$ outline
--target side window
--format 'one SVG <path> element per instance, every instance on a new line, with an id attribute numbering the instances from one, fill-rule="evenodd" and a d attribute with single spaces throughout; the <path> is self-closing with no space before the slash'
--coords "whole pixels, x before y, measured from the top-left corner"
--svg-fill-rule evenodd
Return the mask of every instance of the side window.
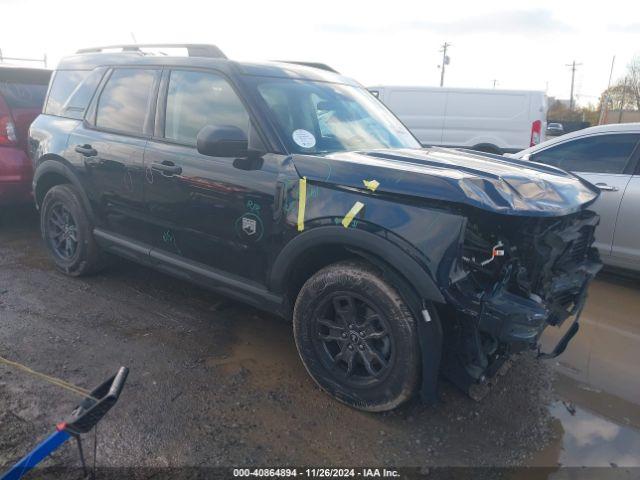
<path id="1" fill-rule="evenodd" d="M 47 104 L 44 110 L 46 114 L 61 116 L 63 113 L 63 107 L 71 95 L 78 86 L 91 72 L 88 70 L 57 70 L 54 75 L 50 89 Z"/>
<path id="2" fill-rule="evenodd" d="M 132 69 L 117 69 L 113 71 L 100 96 L 97 107 L 96 127 L 136 134 L 143 134 L 145 120 L 150 109 L 154 83 L 157 72 L 156 70 Z"/>
<path id="3" fill-rule="evenodd" d="M 568 171 L 590 173 L 601 173 L 618 174 L 623 173 L 636 144 L 640 138 L 638 134 L 612 134 L 610 135 L 599 135 L 567 142 L 547 149 L 532 156 L 531 160 L 555 166 Z"/>
<path id="4" fill-rule="evenodd" d="M 205 126 L 209 125 L 220 126 L 236 126 L 249 135 L 249 116 L 241 101 L 227 81 L 218 75 L 206 72 L 186 71 L 175 70 L 171 72 L 166 105 L 165 126 L 165 138 L 174 140 L 191 145 L 195 145 L 198 132 Z"/>

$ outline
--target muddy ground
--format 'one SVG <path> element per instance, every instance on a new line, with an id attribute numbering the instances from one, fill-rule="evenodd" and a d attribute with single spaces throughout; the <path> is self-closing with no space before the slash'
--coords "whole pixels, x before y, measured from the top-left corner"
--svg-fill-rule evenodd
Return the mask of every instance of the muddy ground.
<path id="1" fill-rule="evenodd" d="M 100 425 L 98 465 L 168 467 L 191 466 L 365 465 L 432 466 L 525 465 L 560 435 L 546 407 L 554 398 L 551 368 L 527 356 L 520 358 L 480 404 L 469 399 L 442 381 L 440 405 L 428 408 L 415 401 L 388 414 L 369 414 L 355 411 L 329 398 L 315 386 L 299 361 L 289 323 L 156 272 L 117 259 L 106 272 L 90 278 L 72 279 L 54 271 L 39 238 L 37 216 L 29 210 L 3 217 L 0 226 L 0 355 L 90 390 L 123 364 L 132 370 L 119 404 Z M 70 411 L 78 398 L 73 394 L 0 364 L 0 468 L 18 458 Z M 78 460 L 70 443 L 46 465 L 65 465 Z"/>

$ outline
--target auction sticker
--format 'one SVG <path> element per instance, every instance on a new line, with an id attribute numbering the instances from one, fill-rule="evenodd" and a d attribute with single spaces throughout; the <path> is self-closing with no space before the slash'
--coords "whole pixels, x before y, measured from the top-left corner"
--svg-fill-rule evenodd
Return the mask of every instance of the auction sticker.
<path id="1" fill-rule="evenodd" d="M 303 148 L 313 148 L 316 144 L 316 139 L 314 135 L 308 131 L 303 129 L 297 129 L 292 133 L 292 137 L 296 144 Z"/>

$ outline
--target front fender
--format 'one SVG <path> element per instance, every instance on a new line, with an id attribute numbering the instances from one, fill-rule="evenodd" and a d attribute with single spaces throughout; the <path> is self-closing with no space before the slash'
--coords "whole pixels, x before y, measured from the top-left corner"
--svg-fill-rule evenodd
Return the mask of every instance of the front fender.
<path id="1" fill-rule="evenodd" d="M 284 291 L 289 272 L 303 257 L 305 253 L 316 247 L 338 245 L 366 252 L 375 256 L 402 273 L 410 284 L 422 298 L 441 303 L 445 301 L 443 296 L 429 272 L 422 267 L 419 262 L 398 246 L 387 239 L 367 231 L 355 229 L 347 229 L 341 226 L 324 226 L 313 228 L 298 235 L 287 244 L 276 258 L 271 271 L 270 280 L 270 290 L 278 292 Z"/>

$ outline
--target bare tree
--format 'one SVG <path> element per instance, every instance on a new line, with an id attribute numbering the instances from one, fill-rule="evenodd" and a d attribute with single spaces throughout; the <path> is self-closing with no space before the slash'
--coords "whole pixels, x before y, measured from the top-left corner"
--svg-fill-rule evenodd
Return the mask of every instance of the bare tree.
<path id="1" fill-rule="evenodd" d="M 626 92 L 633 101 L 637 110 L 640 110 L 640 56 L 635 56 L 627 68 L 627 72 L 626 81 L 628 90 Z"/>
<path id="2" fill-rule="evenodd" d="M 604 91 L 600 100 L 601 102 L 606 101 L 608 109 L 621 110 L 640 110 L 640 56 L 637 56 L 628 64 L 625 76 L 616 81 L 609 89 Z"/>

